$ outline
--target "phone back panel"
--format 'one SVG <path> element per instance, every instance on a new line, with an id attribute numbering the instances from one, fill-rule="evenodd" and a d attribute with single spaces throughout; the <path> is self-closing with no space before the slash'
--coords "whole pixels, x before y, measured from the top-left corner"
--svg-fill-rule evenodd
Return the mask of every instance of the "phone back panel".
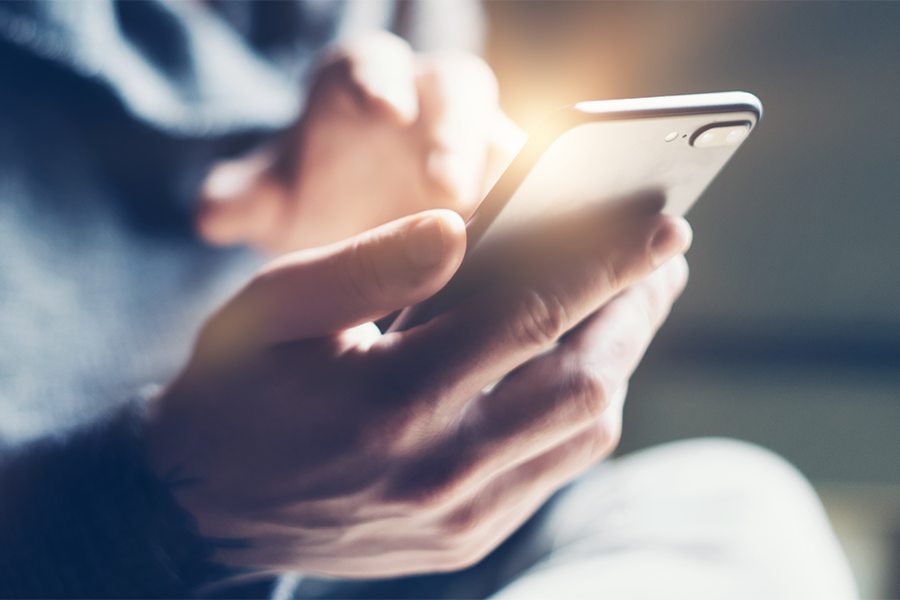
<path id="1" fill-rule="evenodd" d="M 761 106 L 755 96 L 742 92 L 721 93 L 628 100 L 585 102 L 560 111 L 531 137 L 479 206 L 467 225 L 468 245 L 467 256 L 459 272 L 443 290 L 427 301 L 403 311 L 391 326 L 391 330 L 406 329 L 424 321 L 451 306 L 470 284 L 466 282 L 467 275 L 480 260 L 479 254 L 516 238 L 516 230 L 531 230 L 552 219 L 581 211 L 601 211 L 608 204 L 652 196 L 662 202 L 661 210 L 667 214 L 684 215 L 741 145 L 746 137 L 726 144 L 701 147 L 695 144 L 704 131 L 711 127 L 745 126 L 748 135 L 761 117 Z"/>
<path id="2" fill-rule="evenodd" d="M 684 215 L 741 145 L 745 138 L 730 144 L 702 147 L 693 146 L 696 134 L 711 125 L 746 123 L 751 131 L 761 114 L 760 102 L 752 95 L 740 92 L 721 93 L 621 101 L 585 102 L 562 111 L 529 141 L 482 203 L 470 222 L 470 241 L 473 252 L 483 237 L 492 236 L 523 224 L 619 199 L 649 194 L 664 198 L 663 213 Z"/>

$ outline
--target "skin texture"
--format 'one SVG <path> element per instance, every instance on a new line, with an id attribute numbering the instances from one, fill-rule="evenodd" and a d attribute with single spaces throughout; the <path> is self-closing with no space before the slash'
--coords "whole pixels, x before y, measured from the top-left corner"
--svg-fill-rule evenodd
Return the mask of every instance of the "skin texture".
<path id="1" fill-rule="evenodd" d="M 686 221 L 651 213 L 634 214 L 611 225 L 580 218 L 548 224 L 544 239 L 533 242 L 525 265 L 501 285 L 484 285 L 453 309 L 409 331 L 382 334 L 372 321 L 427 298 L 445 285 L 461 263 L 466 247 L 465 226 L 457 211 L 434 209 L 379 224 L 428 204 L 464 210 L 508 154 L 487 135 L 493 127 L 449 127 L 479 114 L 501 120 L 495 93 L 456 98 L 444 88 L 422 84 L 421 72 L 402 65 L 418 61 L 394 38 L 375 37 L 397 70 L 360 66 L 379 52 L 351 50 L 335 55 L 341 71 L 356 74 L 332 89 L 328 61 L 318 93 L 295 134 L 299 139 L 255 171 L 248 166 L 258 155 L 219 168 L 245 170 L 239 186 L 208 182 L 197 225 L 210 241 L 252 244 L 281 254 L 208 320 L 183 371 L 150 406 L 146 423 L 148 461 L 157 472 L 193 482 L 177 489 L 178 502 L 196 517 L 202 533 L 211 537 L 249 539 L 250 546 L 220 550 L 217 559 L 263 575 L 288 570 L 338 577 L 376 578 L 461 569 L 478 561 L 525 521 L 555 490 L 613 451 L 618 439 L 627 380 L 687 280 L 685 253 L 692 235 Z M 360 177 L 348 168 L 387 154 L 398 157 L 396 166 Z M 485 78 L 482 64 L 455 56 L 453 78 Z M 351 225 L 320 220 L 358 215 Z M 573 230 L 586 226 L 603 235 L 574 235 Z M 438 117 L 428 117 L 431 105 L 443 105 Z"/>
<path id="2" fill-rule="evenodd" d="M 465 245 L 464 224 L 454 212 L 434 211 L 400 220 L 332 246 L 285 255 L 256 277 L 206 324 L 188 367 L 150 409 L 147 445 L 153 467 L 197 481 L 179 492 L 179 501 L 197 517 L 202 532 L 213 537 L 253 539 L 252 548 L 223 552 L 221 560 L 268 573 L 286 569 L 343 577 L 377 577 L 458 569 L 477 561 L 517 527 L 557 488 L 611 451 L 617 441 L 624 384 L 687 276 L 683 253 L 691 236 L 685 222 L 657 215 L 646 216 L 558 261 L 549 261 L 515 286 L 484 292 L 424 325 L 405 332 L 382 335 L 369 321 L 430 295 L 448 279 L 461 260 Z"/>
<path id="3" fill-rule="evenodd" d="M 210 174 L 203 188 L 197 216 L 197 230 L 210 244 L 249 244 L 274 254 L 331 243 L 403 216 L 431 208 L 450 208 L 466 217 L 474 208 L 483 191 L 504 168 L 524 140 L 524 134 L 499 110 L 496 81 L 490 68 L 477 57 L 461 54 L 415 55 L 405 41 L 385 33 L 372 33 L 332 52 L 322 62 L 306 111 L 298 123 L 271 145 L 243 158 L 219 164 Z"/>

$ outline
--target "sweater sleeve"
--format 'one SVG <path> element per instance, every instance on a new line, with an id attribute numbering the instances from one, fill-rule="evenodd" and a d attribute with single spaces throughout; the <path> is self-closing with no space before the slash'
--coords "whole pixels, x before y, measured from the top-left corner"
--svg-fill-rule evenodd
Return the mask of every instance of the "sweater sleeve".
<path id="1" fill-rule="evenodd" d="M 242 543 L 237 541 L 203 539 L 189 514 L 179 508 L 171 494 L 172 482 L 160 481 L 143 462 L 140 441 L 141 404 L 137 401 L 103 421 L 65 436 L 41 439 L 0 456 L 0 597 L 191 597 L 199 590 L 238 574 L 212 562 L 212 555 L 218 545 Z"/>

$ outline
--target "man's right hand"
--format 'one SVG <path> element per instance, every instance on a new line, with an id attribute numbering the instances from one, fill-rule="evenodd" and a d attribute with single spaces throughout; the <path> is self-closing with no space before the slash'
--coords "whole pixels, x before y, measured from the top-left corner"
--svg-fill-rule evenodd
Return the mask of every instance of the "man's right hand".
<path id="1" fill-rule="evenodd" d="M 187 368 L 150 407 L 147 426 L 148 461 L 161 476 L 174 471 L 192 483 L 176 490 L 179 503 L 197 518 L 201 532 L 208 537 L 249 539 L 251 544 L 222 551 L 217 560 L 267 574 L 287 570 L 338 577 L 375 578 L 460 569 L 477 561 L 509 535 L 557 489 L 612 450 L 618 439 L 621 404 L 627 379 L 686 280 L 686 265 L 680 255 L 690 242 L 690 230 L 684 221 L 654 214 L 636 218 L 560 262 L 541 265 L 511 288 L 485 291 L 425 324 L 405 332 L 381 334 L 371 321 L 430 296 L 449 280 L 465 254 L 465 228 L 452 211 L 436 210 L 398 220 L 344 242 L 283 256 L 262 272 L 206 323 Z"/>

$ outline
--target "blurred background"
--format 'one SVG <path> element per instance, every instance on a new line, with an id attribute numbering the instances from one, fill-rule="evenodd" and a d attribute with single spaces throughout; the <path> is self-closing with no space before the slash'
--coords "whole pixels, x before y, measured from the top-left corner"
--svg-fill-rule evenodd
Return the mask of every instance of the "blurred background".
<path id="1" fill-rule="evenodd" d="M 663 2 L 487 2 L 491 27 L 486 56 L 499 74 L 504 107 L 527 130 L 555 107 L 582 100 L 730 90 L 750 90 L 762 99 L 766 113 L 759 128 L 688 216 L 695 229 L 690 286 L 634 379 L 626 412 L 622 452 L 689 436 L 722 435 L 753 441 L 783 454 L 809 476 L 822 495 L 855 570 L 863 596 L 900 598 L 900 351 L 900 3 L 828 2 Z"/>

